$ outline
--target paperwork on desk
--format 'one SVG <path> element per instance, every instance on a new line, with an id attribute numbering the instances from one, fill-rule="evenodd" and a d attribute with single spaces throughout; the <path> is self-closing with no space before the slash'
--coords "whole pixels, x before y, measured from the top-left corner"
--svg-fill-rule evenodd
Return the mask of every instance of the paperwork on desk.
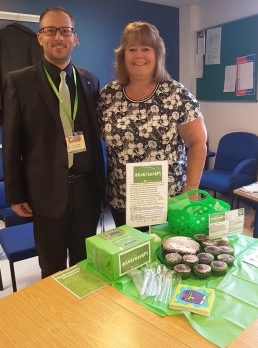
<path id="1" fill-rule="evenodd" d="M 257 194 L 258 196 L 258 182 L 255 182 L 255 183 L 245 186 L 241 187 L 240 190 L 246 192 L 254 194 Z"/>
<path id="2" fill-rule="evenodd" d="M 257 267 L 258 267 L 258 247 L 256 250 L 242 260 L 253 265 Z"/>
<path id="3" fill-rule="evenodd" d="M 52 276 L 56 281 L 67 289 L 80 299 L 101 288 L 107 285 L 101 280 L 88 271 L 81 268 L 76 265 L 70 268 L 60 272 Z"/>

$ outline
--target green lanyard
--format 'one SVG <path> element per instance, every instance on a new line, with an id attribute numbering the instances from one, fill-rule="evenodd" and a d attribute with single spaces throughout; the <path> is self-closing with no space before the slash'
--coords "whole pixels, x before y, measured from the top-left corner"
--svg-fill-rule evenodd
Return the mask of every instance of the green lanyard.
<path id="1" fill-rule="evenodd" d="M 78 93 L 77 88 L 76 73 L 74 67 L 72 67 L 73 71 L 74 80 L 76 91 L 75 99 L 74 104 L 73 117 L 71 117 L 71 115 L 67 109 L 65 104 L 61 98 L 59 92 L 56 87 L 44 65 L 44 69 L 48 80 L 60 103 L 68 119 L 72 126 L 72 128 L 74 128 L 74 124 L 78 109 Z"/>

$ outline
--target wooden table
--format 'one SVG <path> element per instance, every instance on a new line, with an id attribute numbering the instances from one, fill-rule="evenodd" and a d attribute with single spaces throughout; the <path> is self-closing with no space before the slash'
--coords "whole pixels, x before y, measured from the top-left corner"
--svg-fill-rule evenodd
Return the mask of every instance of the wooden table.
<path id="1" fill-rule="evenodd" d="M 216 346 L 197 333 L 190 325 L 184 315 L 160 317 L 118 291 L 109 285 L 91 294 L 80 300 L 53 279 L 49 277 L 0 300 L 0 313 L 1 317 L 0 332 L 0 347 L 53 348 L 57 347 L 68 348 L 141 348 L 167 347 L 183 348 L 207 348 Z M 226 348 L 257 348 L 258 319 Z"/>
<path id="2" fill-rule="evenodd" d="M 242 197 L 251 201 L 255 203 L 255 216 L 253 230 L 253 236 L 254 238 L 258 238 L 258 194 L 246 191 L 245 191 L 241 188 L 235 190 L 232 192 L 236 195 L 237 201 L 238 202 L 236 204 L 238 209 L 239 205 L 239 198 Z"/>

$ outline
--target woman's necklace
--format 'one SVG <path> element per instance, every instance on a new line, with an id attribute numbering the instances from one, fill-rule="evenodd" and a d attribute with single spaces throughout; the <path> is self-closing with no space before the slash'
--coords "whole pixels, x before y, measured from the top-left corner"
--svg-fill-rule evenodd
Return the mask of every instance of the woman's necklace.
<path id="1" fill-rule="evenodd" d="M 150 84 L 145 92 L 141 97 L 140 94 L 134 92 L 132 88 L 129 86 L 128 87 L 131 91 L 136 97 L 140 97 L 140 100 L 144 100 L 145 97 L 149 91 L 152 85 Z"/>

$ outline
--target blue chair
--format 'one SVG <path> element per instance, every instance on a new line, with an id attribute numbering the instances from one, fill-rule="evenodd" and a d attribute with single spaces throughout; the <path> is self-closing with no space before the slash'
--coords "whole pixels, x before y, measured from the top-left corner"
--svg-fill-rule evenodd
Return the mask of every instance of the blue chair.
<path id="1" fill-rule="evenodd" d="M 209 158 L 217 156 L 216 155 L 216 153 L 212 151 L 207 150 L 206 159 L 204 169 L 207 170 L 208 170 L 209 166 Z"/>
<path id="2" fill-rule="evenodd" d="M 215 157 L 216 153 L 212 151 L 209 151 L 209 143 L 208 140 L 206 144 L 207 148 L 206 159 L 204 167 L 205 170 L 208 169 L 209 165 L 209 158 L 214 157 Z M 188 152 L 188 148 L 186 146 L 186 153 Z"/>
<path id="3" fill-rule="evenodd" d="M 7 205 L 5 200 L 5 196 L 4 181 L 0 181 L 0 220 L 1 220 L 5 223 L 5 227 L 8 227 L 27 223 L 32 222 L 32 218 L 26 217 L 21 217 L 13 211 L 9 204 Z"/>
<path id="4" fill-rule="evenodd" d="M 31 223 L 24 224 L 0 229 L 0 243 L 2 247 L 9 262 L 12 282 L 13 292 L 17 292 L 17 288 L 15 275 L 14 264 L 15 262 L 23 260 L 37 256 L 35 245 L 33 229 L 33 224 Z"/>
<path id="5" fill-rule="evenodd" d="M 257 181 L 258 146 L 258 136 L 254 134 L 246 132 L 233 132 L 223 136 L 219 142 L 213 169 L 203 171 L 199 187 L 205 190 L 209 190 L 213 191 L 213 196 L 216 197 L 216 192 L 230 195 L 230 202 L 231 208 L 233 208 L 234 198 L 233 190 Z"/>

